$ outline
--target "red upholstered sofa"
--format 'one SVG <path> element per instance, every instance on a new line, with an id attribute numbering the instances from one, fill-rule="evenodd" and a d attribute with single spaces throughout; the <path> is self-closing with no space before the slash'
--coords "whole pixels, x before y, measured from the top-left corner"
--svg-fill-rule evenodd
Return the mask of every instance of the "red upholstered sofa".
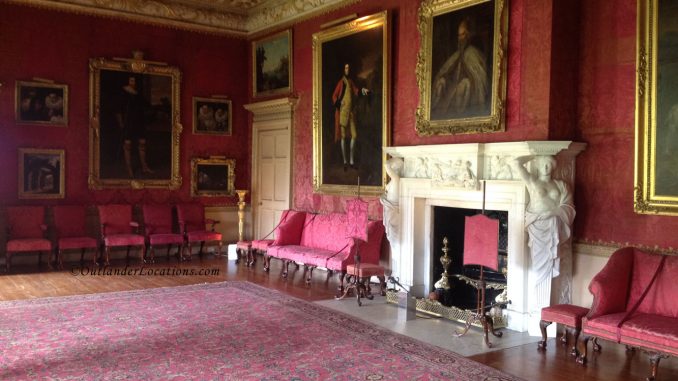
<path id="1" fill-rule="evenodd" d="M 358 248 L 361 263 L 379 264 L 380 252 L 384 231 L 382 221 L 368 221 L 368 242 L 357 242 L 348 235 L 347 218 L 345 214 L 336 213 L 326 214 L 315 214 L 296 211 L 286 211 L 281 218 L 281 222 L 276 229 L 276 239 L 268 248 L 265 255 L 264 266 L 267 267 L 271 257 L 280 259 L 284 261 L 283 276 L 287 276 L 287 268 L 292 261 L 302 263 L 309 268 L 306 281 L 310 282 L 314 267 L 321 267 L 340 273 L 340 291 L 343 291 L 343 284 L 347 266 L 355 262 L 354 257 Z"/>
<path id="2" fill-rule="evenodd" d="M 675 284 L 678 277 L 678 256 L 666 256 L 647 253 L 635 248 L 628 247 L 620 249 L 613 254 L 604 268 L 592 280 L 588 288 L 594 297 L 592 308 L 582 322 L 582 336 L 578 345 L 579 353 L 578 361 L 585 364 L 587 353 L 587 343 L 591 337 L 598 337 L 641 349 L 650 355 L 651 375 L 648 379 L 653 380 L 656 376 L 659 359 L 670 355 L 678 356 L 678 289 Z"/>

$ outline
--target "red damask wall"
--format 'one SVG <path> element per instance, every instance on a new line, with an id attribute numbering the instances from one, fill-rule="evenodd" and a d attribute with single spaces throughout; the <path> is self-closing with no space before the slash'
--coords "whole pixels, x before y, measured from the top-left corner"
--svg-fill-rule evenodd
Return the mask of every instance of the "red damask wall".
<path id="1" fill-rule="evenodd" d="M 418 92 L 415 76 L 416 54 L 419 48 L 419 34 L 416 26 L 419 1 L 365 1 L 294 26 L 294 86 L 299 102 L 295 116 L 295 138 L 294 207 L 307 210 L 343 211 L 343 197 L 318 195 L 312 192 L 312 76 L 312 34 L 318 32 L 321 24 L 354 13 L 362 16 L 386 9 L 392 12 L 392 145 L 409 145 L 530 140 L 574 140 L 589 144 L 577 163 L 575 238 L 580 241 L 627 243 L 665 247 L 678 247 L 678 217 L 638 215 L 633 212 L 633 187 L 636 0 L 511 0 L 509 18 L 508 83 L 506 132 L 477 135 L 418 137 L 414 129 Z M 381 208 L 377 198 L 370 201 L 371 217 L 380 217 Z"/>
<path id="2" fill-rule="evenodd" d="M 294 206 L 299 209 L 321 211 L 342 211 L 344 197 L 313 194 L 312 179 L 312 35 L 320 30 L 320 25 L 353 13 L 363 16 L 378 12 L 385 9 L 391 12 L 392 28 L 391 77 L 392 93 L 391 144 L 398 146 L 435 144 L 532 140 L 545 140 L 549 138 L 549 111 L 551 64 L 550 54 L 552 29 L 551 18 L 552 8 L 550 0 L 511 0 L 509 11 L 508 89 L 505 132 L 451 136 L 419 137 L 415 131 L 415 112 L 419 101 L 415 73 L 416 60 L 419 47 L 418 16 L 419 1 L 371 1 L 367 0 L 315 19 L 300 23 L 293 27 L 294 39 L 294 88 L 299 100 L 295 115 L 295 137 Z M 381 216 L 381 206 L 377 199 L 370 199 L 370 214 L 374 219 Z M 567 96 L 573 106 L 577 87 L 561 90 L 560 96 Z"/>
<path id="3" fill-rule="evenodd" d="M 123 21 L 2 4 L 0 8 L 0 82 L 4 83 L 0 96 L 0 166 L 2 178 L 0 182 L 0 205 L 82 203 L 87 204 L 117 202 L 137 203 L 146 202 L 174 202 L 190 200 L 190 157 L 220 155 L 236 159 L 236 188 L 250 189 L 250 137 L 247 112 L 241 107 L 247 100 L 248 81 L 244 81 L 248 74 L 247 41 L 240 39 L 228 38 L 155 27 Z M 181 175 L 184 183 L 179 191 L 155 190 L 89 190 L 87 184 L 89 145 L 88 141 L 89 89 L 88 59 L 96 57 L 130 57 L 133 49 L 140 49 L 146 53 L 145 59 L 166 62 L 182 71 L 181 96 Z M 66 149 L 66 199 L 47 201 L 17 199 L 17 147 Z M 32 125 L 16 125 L 14 113 L 14 88 L 16 80 L 30 80 L 34 77 L 48 78 L 69 86 L 69 127 L 56 127 Z M 219 137 L 192 134 L 192 96 L 210 96 L 214 94 L 228 95 L 233 101 L 233 136 Z M 199 199 L 206 204 L 235 204 L 237 197 Z"/>
<path id="4" fill-rule="evenodd" d="M 577 169 L 576 199 L 578 215 L 575 224 L 575 236 L 582 240 L 641 244 L 651 246 L 657 245 L 663 248 L 678 247 L 678 217 L 641 215 L 633 212 L 634 129 L 636 34 L 636 0 L 618 0 L 613 2 L 604 0 L 581 1 L 580 66 L 577 127 L 578 131 L 577 139 L 589 143 L 588 149 L 578 158 Z"/>

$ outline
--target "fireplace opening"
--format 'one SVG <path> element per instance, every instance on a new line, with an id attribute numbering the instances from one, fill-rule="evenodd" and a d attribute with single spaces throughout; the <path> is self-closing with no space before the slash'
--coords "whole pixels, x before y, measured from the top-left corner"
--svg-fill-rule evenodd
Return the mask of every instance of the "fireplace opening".
<path id="1" fill-rule="evenodd" d="M 477 290 L 470 280 L 479 280 L 480 268 L 476 265 L 463 266 L 464 233 L 465 217 L 480 214 L 482 210 L 435 206 L 433 216 L 433 227 L 432 270 L 431 289 L 435 289 L 439 302 L 448 307 L 454 306 L 463 309 L 472 309 L 476 307 Z M 485 214 L 489 217 L 499 220 L 498 265 L 498 271 L 494 271 L 487 268 L 484 269 L 484 278 L 488 286 L 486 293 L 486 305 L 491 304 L 506 288 L 507 253 L 508 237 L 508 211 L 485 210 Z M 448 276 L 449 289 L 436 288 L 435 283 L 441 280 L 444 269 L 439 259 L 443 256 L 443 240 L 446 236 L 448 243 L 448 256 L 451 260 L 447 270 Z"/>

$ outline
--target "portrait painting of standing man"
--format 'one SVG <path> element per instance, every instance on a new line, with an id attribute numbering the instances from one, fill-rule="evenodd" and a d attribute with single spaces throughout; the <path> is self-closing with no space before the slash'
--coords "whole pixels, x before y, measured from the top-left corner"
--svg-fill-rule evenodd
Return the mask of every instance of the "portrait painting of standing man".
<path id="1" fill-rule="evenodd" d="M 117 58 L 112 60 L 100 58 L 90 60 L 90 77 L 92 93 L 90 100 L 90 167 L 89 186 L 94 189 L 113 187 L 130 187 L 134 188 L 157 187 L 174 189 L 182 184 L 179 169 L 179 137 L 181 130 L 179 111 L 179 84 L 181 75 L 178 68 L 152 61 L 144 61 L 142 53 L 136 52 L 132 59 Z"/>
<path id="2" fill-rule="evenodd" d="M 318 106 L 319 115 L 315 119 L 320 123 L 314 135 L 314 174 L 318 192 L 343 194 L 360 184 L 364 192 L 382 192 L 384 183 L 383 156 L 382 147 L 388 144 L 388 97 L 386 76 L 388 72 L 386 13 L 381 13 L 356 20 L 357 24 L 370 17 L 379 21 L 366 27 L 352 29 L 346 25 L 341 25 L 316 34 L 314 38 L 320 41 L 314 52 L 314 101 Z"/>

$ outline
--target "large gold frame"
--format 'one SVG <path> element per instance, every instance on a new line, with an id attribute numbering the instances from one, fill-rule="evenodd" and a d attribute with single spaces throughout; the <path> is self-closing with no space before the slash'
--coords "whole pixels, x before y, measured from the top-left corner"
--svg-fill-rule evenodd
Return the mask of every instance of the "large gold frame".
<path id="1" fill-rule="evenodd" d="M 18 199 L 63 199 L 65 196 L 65 178 L 66 174 L 65 159 L 65 150 L 61 149 L 48 149 L 26 148 L 18 148 Z M 58 180 L 59 182 L 59 194 L 37 194 L 25 192 L 24 185 L 25 176 L 24 157 L 27 154 L 42 154 L 59 155 L 60 175 Z"/>
<path id="2" fill-rule="evenodd" d="M 422 136 L 450 134 L 460 134 L 505 131 L 505 105 L 507 76 L 506 67 L 506 58 L 508 35 L 508 0 L 424 0 L 420 5 L 418 27 L 420 34 L 420 48 L 416 68 L 416 77 L 420 95 L 419 105 L 416 112 L 416 133 Z M 432 58 L 433 18 L 437 16 L 491 1 L 495 2 L 494 16 L 493 57 L 491 64 L 492 72 L 492 82 L 490 115 L 477 117 L 441 120 L 431 120 L 431 104 Z"/>
<path id="3" fill-rule="evenodd" d="M 634 202 L 635 213 L 652 214 L 678 215 L 678 193 L 673 195 L 661 195 L 656 193 L 657 179 L 657 125 L 659 118 L 657 114 L 657 104 L 658 100 L 657 85 L 659 75 L 658 70 L 658 0 L 639 0 L 638 5 L 637 53 L 636 64 L 637 69 L 636 82 L 635 139 Z"/>
<path id="4" fill-rule="evenodd" d="M 323 182 L 323 171 L 322 160 L 323 154 L 322 133 L 323 107 L 321 107 L 322 87 L 322 43 L 344 37 L 374 28 L 383 28 L 382 51 L 383 60 L 382 69 L 382 94 L 382 129 L 381 134 L 382 146 L 390 146 L 390 80 L 390 34 L 389 15 L 387 11 L 382 12 L 362 17 L 314 34 L 312 39 L 313 61 L 313 166 L 313 184 L 314 192 L 318 193 L 340 195 L 354 194 L 358 189 L 358 185 L 350 185 L 328 184 Z M 386 179 L 386 173 L 382 164 L 381 169 L 381 186 L 360 186 L 360 192 L 367 195 L 379 195 L 383 193 Z M 382 163 L 386 162 L 386 153 L 382 151 L 381 155 Z"/>
<path id="5" fill-rule="evenodd" d="M 142 52 L 135 51 L 131 59 L 116 58 L 112 60 L 101 58 L 91 59 L 89 63 L 90 75 L 90 150 L 89 171 L 88 182 L 90 189 L 117 188 L 130 188 L 134 189 L 153 188 L 163 188 L 173 190 L 178 189 L 182 183 L 182 178 L 180 174 L 180 138 L 183 128 L 180 122 L 180 93 L 181 71 L 176 67 L 169 66 L 164 63 L 144 60 Z M 171 121 L 172 125 L 171 136 L 171 177 L 166 179 L 103 179 L 100 175 L 100 127 L 101 91 L 100 80 L 101 70 L 117 71 L 170 77 L 172 81 L 171 110 Z"/>
<path id="6" fill-rule="evenodd" d="M 191 161 L 191 197 L 218 197 L 233 196 L 235 193 L 235 189 L 234 185 L 235 181 L 235 159 L 229 159 L 219 156 L 212 156 L 209 158 L 193 158 Z M 202 190 L 198 189 L 198 165 L 228 166 L 228 180 L 227 189 L 224 191 Z"/>

